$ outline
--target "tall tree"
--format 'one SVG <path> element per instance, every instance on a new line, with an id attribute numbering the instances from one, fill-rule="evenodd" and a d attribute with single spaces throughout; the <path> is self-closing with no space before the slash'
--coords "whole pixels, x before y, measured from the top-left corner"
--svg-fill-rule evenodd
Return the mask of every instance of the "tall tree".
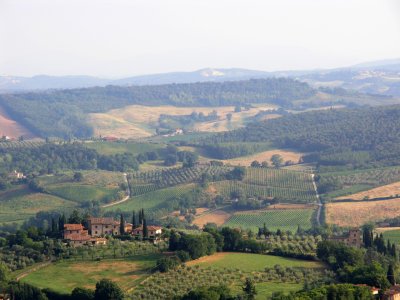
<path id="1" fill-rule="evenodd" d="M 245 299 L 251 300 L 256 298 L 255 297 L 255 296 L 257 293 L 254 283 L 250 278 L 246 278 L 246 280 L 242 289 L 244 291 L 245 295 Z"/>
<path id="2" fill-rule="evenodd" d="M 395 281 L 394 269 L 392 264 L 390 264 L 388 268 L 387 277 L 387 278 L 391 285 L 395 285 L 396 284 Z"/>
<path id="3" fill-rule="evenodd" d="M 137 228 L 136 218 L 136 214 L 135 210 L 133 210 L 132 217 L 132 231 Z"/>
<path id="4" fill-rule="evenodd" d="M 63 215 L 59 217 L 59 222 L 58 220 L 59 226 L 58 224 L 59 231 L 59 235 L 62 236 L 64 229 L 64 224 L 66 224 L 66 218 L 64 214 Z"/>
<path id="5" fill-rule="evenodd" d="M 95 297 L 93 298 L 96 300 L 107 300 L 105 299 L 121 300 L 124 298 L 124 294 L 121 288 L 114 282 L 108 279 L 103 279 L 96 283 Z"/>
<path id="6" fill-rule="evenodd" d="M 72 213 L 68 219 L 68 223 L 71 224 L 81 224 L 82 220 L 82 219 L 79 215 L 79 214 L 78 210 L 74 209 Z"/>
<path id="7" fill-rule="evenodd" d="M 143 236 L 144 238 L 148 238 L 148 231 L 147 222 L 145 218 L 143 220 Z"/>
<path id="8" fill-rule="evenodd" d="M 143 224 L 143 209 L 139 209 L 139 226 Z"/>
<path id="9" fill-rule="evenodd" d="M 121 235 L 125 234 L 125 223 L 123 214 L 121 212 L 120 223 L 120 233 Z"/>

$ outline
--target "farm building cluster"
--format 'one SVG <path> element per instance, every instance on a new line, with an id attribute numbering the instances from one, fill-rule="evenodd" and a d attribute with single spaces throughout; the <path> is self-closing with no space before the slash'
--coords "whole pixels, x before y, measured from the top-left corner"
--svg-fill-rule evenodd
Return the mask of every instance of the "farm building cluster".
<path id="1" fill-rule="evenodd" d="M 88 218 L 88 227 L 87 231 L 82 224 L 64 224 L 63 238 L 69 241 L 70 246 L 95 245 L 105 245 L 107 242 L 106 236 L 121 235 L 121 223 L 115 220 L 111 217 L 104 217 L 102 218 Z M 131 223 L 124 222 L 124 227 L 125 233 L 137 237 L 144 237 L 144 230 L 143 225 L 136 228 L 135 229 Z M 154 226 L 147 226 L 147 237 L 151 239 L 158 239 L 161 235 L 162 231 L 162 227 Z"/>

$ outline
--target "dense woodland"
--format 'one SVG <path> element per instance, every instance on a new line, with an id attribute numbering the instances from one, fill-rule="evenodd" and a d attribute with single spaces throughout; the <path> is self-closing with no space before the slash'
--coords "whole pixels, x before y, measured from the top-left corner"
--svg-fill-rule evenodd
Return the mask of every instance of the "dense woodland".
<path id="1" fill-rule="evenodd" d="M 68 144 L 57 144 L 47 143 L 36 147 L 4 148 L 0 149 L 0 169 L 6 171 L 17 170 L 26 173 L 38 172 L 43 174 L 52 173 L 57 170 L 64 169 L 102 169 L 112 171 L 117 171 L 138 170 L 139 162 L 133 154 L 129 153 L 110 155 L 100 155 L 96 150 L 87 148 L 80 143 Z"/>
<path id="2" fill-rule="evenodd" d="M 244 128 L 219 134 L 205 139 L 201 142 L 206 145 L 211 144 L 241 142 L 271 142 L 278 147 L 295 149 L 299 151 L 311 153 L 303 158 L 305 162 L 317 162 L 320 166 L 325 166 L 325 170 L 339 166 L 352 169 L 357 168 L 385 166 L 400 164 L 400 113 L 400 105 L 367 108 L 341 109 L 332 109 L 324 111 L 316 111 L 289 115 L 279 118 L 250 124 Z M 224 148 L 222 145 L 213 147 Z M 237 152 L 232 149 L 233 155 Z"/>

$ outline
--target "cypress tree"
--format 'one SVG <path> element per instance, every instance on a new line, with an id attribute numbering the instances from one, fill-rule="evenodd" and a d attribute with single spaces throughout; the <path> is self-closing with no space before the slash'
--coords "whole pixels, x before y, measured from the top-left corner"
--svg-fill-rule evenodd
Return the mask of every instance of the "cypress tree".
<path id="1" fill-rule="evenodd" d="M 132 220 L 132 230 L 136 229 L 137 228 L 136 219 L 136 214 L 134 210 L 133 209 Z"/>
<path id="2" fill-rule="evenodd" d="M 397 251 L 396 246 L 393 242 L 391 250 L 391 254 L 396 260 L 396 262 L 398 258 L 397 255 Z"/>
<path id="3" fill-rule="evenodd" d="M 140 209 L 139 212 L 139 225 L 142 225 L 143 223 L 143 218 L 142 209 Z"/>
<path id="4" fill-rule="evenodd" d="M 63 215 L 59 217 L 59 222 L 57 223 L 59 223 L 58 227 L 59 231 L 59 236 L 62 236 L 63 235 L 64 227 L 64 226 L 66 222 L 66 218 L 64 214 Z"/>
<path id="5" fill-rule="evenodd" d="M 53 216 L 52 219 L 52 223 L 51 228 L 53 237 L 55 235 L 57 235 L 58 231 L 57 224 Z"/>
<path id="6" fill-rule="evenodd" d="M 123 214 L 121 214 L 120 223 L 120 233 L 121 235 L 125 234 L 125 223 Z"/>
<path id="7" fill-rule="evenodd" d="M 148 233 L 147 222 L 145 218 L 143 220 L 143 236 L 144 238 L 148 238 Z"/>
<path id="8" fill-rule="evenodd" d="M 391 285 L 395 285 L 395 279 L 393 265 L 391 264 L 390 263 L 387 274 L 387 278 Z"/>

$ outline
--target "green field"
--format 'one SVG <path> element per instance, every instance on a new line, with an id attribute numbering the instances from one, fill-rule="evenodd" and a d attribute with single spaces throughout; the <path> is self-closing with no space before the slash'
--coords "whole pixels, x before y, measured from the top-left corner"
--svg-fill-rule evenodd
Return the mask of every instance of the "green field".
<path id="1" fill-rule="evenodd" d="M 237 269 L 248 272 L 255 271 L 263 271 L 267 267 L 273 267 L 276 265 L 280 265 L 286 267 L 318 268 L 324 268 L 324 265 L 318 262 L 314 262 L 276 256 L 259 254 L 239 253 L 227 253 L 221 258 L 215 261 L 203 262 L 199 264 L 203 267 L 212 267 L 218 269 L 230 268 Z"/>
<path id="2" fill-rule="evenodd" d="M 136 154 L 148 152 L 156 151 L 165 147 L 163 144 L 147 143 L 134 143 L 130 142 L 126 143 L 122 142 L 91 142 L 84 144 L 89 148 L 94 149 L 102 155 L 118 154 L 122 154 L 126 152 Z"/>
<path id="3" fill-rule="evenodd" d="M 400 246 L 400 229 L 398 230 L 390 230 L 383 232 L 384 239 L 389 240 L 390 240 L 391 243 L 394 243 L 398 245 L 396 246 Z"/>
<path id="4" fill-rule="evenodd" d="M 160 255 L 154 254 L 153 255 L 139 256 L 129 257 L 131 258 L 96 261 L 73 262 L 67 261 L 53 263 L 22 278 L 21 281 L 43 288 L 50 288 L 58 292 L 70 293 L 76 287 L 84 287 L 94 289 L 96 282 L 103 278 L 108 278 L 116 282 L 126 291 L 150 275 L 150 270 L 156 265 L 156 261 L 160 258 Z"/>
<path id="5" fill-rule="evenodd" d="M 119 188 L 107 188 L 95 186 L 88 185 L 68 184 L 66 185 L 57 185 L 47 186 L 46 189 L 51 193 L 57 196 L 73 201 L 80 203 L 83 203 L 91 201 L 95 201 L 104 202 L 107 198 L 112 196 L 119 191 Z"/>
<path id="6" fill-rule="evenodd" d="M 257 233 L 259 227 L 263 227 L 264 222 L 268 228 L 273 231 L 280 229 L 284 231 L 290 231 L 295 234 L 299 224 L 302 229 L 308 229 L 312 227 L 311 219 L 313 210 L 309 209 L 303 209 L 301 210 L 282 210 L 258 212 L 244 213 L 246 212 L 234 214 L 223 226 L 234 227 L 239 227 L 245 230 L 249 229 Z"/>
<path id="7" fill-rule="evenodd" d="M 121 183 L 125 182 L 124 178 L 123 173 L 120 172 L 100 170 L 81 170 L 77 171 L 64 171 L 60 173 L 50 175 L 46 175 L 38 177 L 40 184 L 45 187 L 49 185 L 62 184 L 62 183 L 71 184 L 77 184 L 73 177 L 76 172 L 80 172 L 83 176 L 83 180 L 78 183 L 81 185 L 93 185 L 103 187 L 117 187 Z"/>
<path id="8" fill-rule="evenodd" d="M 164 207 L 166 201 L 178 198 L 180 196 L 190 192 L 194 190 L 195 184 L 189 184 L 187 185 L 181 185 L 163 189 L 158 190 L 147 193 L 143 195 L 133 197 L 129 200 L 125 202 L 106 208 L 106 210 L 115 210 L 120 209 L 123 211 L 131 212 L 133 210 L 137 210 L 141 208 L 150 210 Z"/>
<path id="9" fill-rule="evenodd" d="M 333 198 L 349 195 L 363 191 L 368 190 L 375 188 L 375 186 L 367 185 L 355 185 L 353 186 L 339 190 L 326 193 L 327 196 L 333 199 L 332 200 L 332 201 L 336 201 Z"/>
<path id="10" fill-rule="evenodd" d="M 55 196 L 31 191 L 26 185 L 21 185 L 1 193 L 0 194 L 0 205 L 1 209 L 0 214 L 0 223 L 9 222 L 18 222 L 24 221 L 34 216 L 37 212 L 62 208 L 68 208 L 76 206 L 74 202 Z"/>

